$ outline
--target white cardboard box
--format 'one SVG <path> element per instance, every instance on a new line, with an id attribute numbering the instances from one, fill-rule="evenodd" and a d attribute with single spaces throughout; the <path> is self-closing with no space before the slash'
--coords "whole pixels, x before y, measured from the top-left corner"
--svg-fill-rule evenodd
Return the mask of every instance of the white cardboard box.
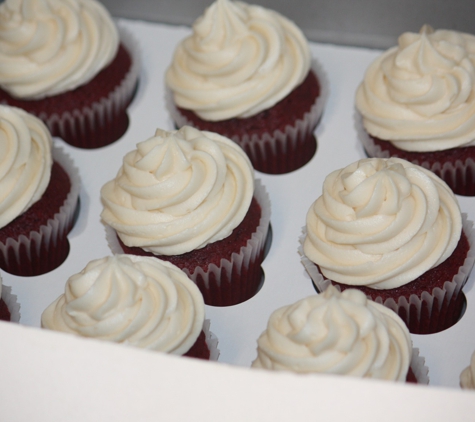
<path id="1" fill-rule="evenodd" d="M 330 95 L 321 123 L 317 129 L 318 151 L 309 164 L 294 172 L 283 175 L 267 175 L 257 172 L 271 197 L 273 238 L 270 251 L 263 264 L 265 283 L 257 295 L 245 303 L 226 308 L 206 307 L 206 314 L 211 323 L 211 331 L 218 337 L 221 354 L 217 363 L 199 362 L 39 329 L 41 312 L 62 292 L 68 277 L 84 268 L 88 261 L 110 254 L 100 219 L 101 206 L 99 191 L 103 184 L 114 177 L 126 152 L 135 148 L 136 143 L 152 137 L 157 127 L 171 130 L 173 126 L 165 107 L 163 78 L 176 44 L 190 32 L 189 28 L 120 19 L 120 24 L 130 30 L 139 42 L 142 54 L 142 68 L 138 93 L 129 109 L 130 125 L 124 137 L 114 144 L 95 150 L 80 150 L 55 139 L 70 155 L 79 169 L 82 182 L 79 219 L 69 237 L 72 250 L 64 264 L 52 272 L 38 277 L 24 278 L 2 273 L 4 285 L 11 286 L 21 306 L 21 325 L 0 322 L 1 339 L 0 358 L 3 363 L 0 373 L 0 421 L 47 420 L 51 421 L 142 420 L 241 420 L 276 421 L 321 419 L 326 420 L 401 420 L 475 420 L 475 393 L 460 391 L 459 374 L 468 364 L 475 347 L 474 272 L 464 289 L 467 299 L 467 310 L 459 323 L 442 333 L 412 336 L 414 346 L 418 347 L 429 369 L 430 385 L 426 387 L 322 375 L 300 376 L 288 373 L 274 373 L 248 369 L 256 354 L 256 341 L 272 311 L 315 292 L 297 254 L 298 240 L 308 207 L 320 195 L 324 176 L 365 156 L 362 146 L 358 143 L 353 119 L 355 91 L 368 65 L 381 51 L 312 43 L 311 50 L 326 72 L 330 88 Z M 475 221 L 475 198 L 458 197 L 461 207 L 471 221 Z"/>

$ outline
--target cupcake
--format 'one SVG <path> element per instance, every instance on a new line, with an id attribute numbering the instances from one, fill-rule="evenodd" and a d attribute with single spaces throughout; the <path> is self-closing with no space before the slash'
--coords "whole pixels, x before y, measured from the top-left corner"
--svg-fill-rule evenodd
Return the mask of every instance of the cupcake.
<path id="1" fill-rule="evenodd" d="M 255 169 L 270 174 L 286 173 L 301 167 L 312 158 L 316 150 L 316 139 L 313 133 L 322 113 L 327 91 L 323 73 L 315 60 L 313 64 L 307 40 L 295 24 L 276 12 L 259 6 L 227 0 L 216 0 L 193 25 L 193 32 L 177 46 L 172 63 L 166 73 L 166 84 L 169 90 L 168 105 L 176 127 L 187 125 L 221 134 L 233 140 L 241 146 L 248 155 Z"/>
<path id="2" fill-rule="evenodd" d="M 470 365 L 464 369 L 460 375 L 460 385 L 462 389 L 473 390 L 475 389 L 475 352 L 471 355 Z"/>
<path id="3" fill-rule="evenodd" d="M 254 172 L 248 158 L 239 146 L 223 136 L 185 126 L 179 130 L 169 132 L 157 129 L 155 136 L 138 144 L 136 149 L 126 155 L 116 178 L 104 185 L 101 192 L 104 209 L 101 215 L 109 234 L 108 239 L 113 252 L 152 256 L 171 262 L 186 272 L 198 286 L 203 295 L 206 304 L 218 306 L 232 305 L 247 300 L 257 292 L 263 280 L 262 265 L 270 217 L 270 206 L 267 193 L 259 183 L 254 181 Z"/>
<path id="4" fill-rule="evenodd" d="M 382 303 L 397 312 L 406 323 L 412 333 L 420 334 L 441 331 L 457 322 L 461 314 L 464 302 L 462 290 L 474 263 L 472 223 L 462 218 L 456 197 L 447 185 L 435 174 L 419 166 L 398 158 L 381 159 L 373 158 L 358 161 L 327 176 L 323 185 L 323 194 L 313 203 L 308 212 L 305 233 L 301 240 L 303 246 L 300 251 L 305 265 L 318 291 L 324 291 L 328 284 L 333 284 L 342 290 L 352 287 L 362 291 L 373 300 Z"/>
<path id="5" fill-rule="evenodd" d="M 72 276 L 67 280 L 64 293 L 45 309 L 41 317 L 41 327 L 48 329 L 168 353 L 206 359 L 210 359 L 212 344 L 208 345 L 204 328 L 205 316 L 203 298 L 194 283 L 182 271 L 172 264 L 154 258 L 129 255 L 117 255 L 91 261 L 81 272 Z"/>
<path id="6" fill-rule="evenodd" d="M 370 65 L 356 94 L 357 126 L 367 154 L 372 157 L 400 157 L 431 170 L 444 180 L 456 194 L 475 196 L 475 35 L 446 30 L 434 30 L 426 24 L 418 34 L 407 32 L 399 37 L 398 45 L 385 52 Z"/>
<path id="7" fill-rule="evenodd" d="M 307 297 L 295 303 L 281 308 L 273 312 L 269 319 L 267 327 L 258 340 L 257 356 L 251 367 L 273 370 L 285 370 L 300 373 L 322 373 L 405 382 L 428 383 L 427 371 L 417 349 L 413 350 L 410 335 L 404 323 L 395 313 L 383 306 L 370 300 L 360 291 L 351 288 L 341 293 L 333 286 L 329 286 L 327 290 L 320 294 Z"/>
<path id="8" fill-rule="evenodd" d="M 96 0 L 71 0 L 52 2 L 29 0 L 9 0 L 0 4 L 0 103 L 19 107 L 35 115 L 44 121 L 53 135 L 60 137 L 69 144 L 82 148 L 95 148 L 109 144 L 120 138 L 128 127 L 127 107 L 132 99 L 138 78 L 138 59 L 135 45 L 130 35 L 122 31 L 119 40 L 119 33 L 107 10 Z"/>
<path id="9" fill-rule="evenodd" d="M 77 170 L 68 156 L 57 148 L 52 148 L 52 139 L 46 126 L 36 117 L 20 109 L 7 106 L 0 106 L 0 131 L 2 142 L 2 152 L 0 159 L 0 268 L 12 274 L 23 276 L 31 276 L 46 273 L 59 266 L 69 254 L 69 244 L 67 236 L 72 227 L 79 194 L 79 179 Z"/>

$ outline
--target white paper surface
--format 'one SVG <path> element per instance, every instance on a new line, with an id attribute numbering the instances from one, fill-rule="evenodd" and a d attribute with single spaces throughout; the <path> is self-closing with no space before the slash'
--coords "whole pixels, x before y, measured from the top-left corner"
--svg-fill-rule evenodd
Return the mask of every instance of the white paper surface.
<path id="1" fill-rule="evenodd" d="M 206 307 L 206 316 L 211 322 L 210 328 L 219 340 L 220 357 L 217 363 L 197 362 L 39 330 L 41 312 L 63 291 L 66 278 L 83 269 L 88 262 L 110 254 L 100 219 L 100 190 L 103 184 L 114 177 L 122 162 L 122 157 L 139 142 L 153 136 L 156 128 L 172 129 L 173 125 L 165 109 L 163 77 L 177 42 L 189 33 L 189 29 L 122 19 L 122 23 L 137 37 L 142 51 L 142 70 L 137 95 L 129 109 L 130 125 L 124 137 L 112 145 L 96 150 L 80 150 L 55 139 L 71 156 L 78 167 L 82 181 L 80 218 L 69 236 L 71 251 L 65 263 L 51 273 L 26 279 L 1 272 L 4 284 L 11 287 L 21 306 L 21 324 L 37 328 L 26 328 L 5 323 L 0 325 L 1 340 L 0 357 L 4 365 L 0 373 L 1 420 L 37 420 L 40 414 L 50 415 L 49 420 L 150 420 L 206 420 L 283 420 L 314 419 L 319 415 L 328 420 L 353 420 L 359 415 L 371 421 L 384 414 L 384 420 L 409 419 L 425 420 L 472 419 L 475 409 L 474 393 L 462 392 L 458 386 L 460 371 L 469 364 L 475 345 L 473 330 L 475 322 L 473 273 L 464 289 L 468 304 L 466 313 L 457 325 L 441 333 L 411 337 L 429 369 L 430 387 L 420 387 L 334 377 L 266 373 L 238 367 L 249 367 L 256 354 L 256 340 L 265 327 L 270 313 L 279 307 L 296 301 L 315 292 L 297 253 L 298 241 L 308 208 L 320 194 L 324 176 L 365 156 L 354 129 L 354 94 L 368 64 L 381 53 L 375 50 L 311 44 L 311 50 L 326 72 L 330 87 L 330 95 L 321 123 L 317 129 L 318 147 L 316 155 L 305 167 L 286 175 L 255 174 L 266 187 L 271 199 L 273 240 L 269 254 L 263 264 L 266 283 L 257 295 L 245 303 L 226 308 Z M 475 198 L 458 197 L 462 209 L 471 221 L 475 220 Z"/>

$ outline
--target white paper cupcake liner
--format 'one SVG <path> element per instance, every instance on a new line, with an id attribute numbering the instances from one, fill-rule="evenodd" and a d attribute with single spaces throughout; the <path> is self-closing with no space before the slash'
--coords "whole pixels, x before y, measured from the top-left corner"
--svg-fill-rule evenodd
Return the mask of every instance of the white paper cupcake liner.
<path id="1" fill-rule="evenodd" d="M 11 287 L 3 285 L 1 287 L 1 298 L 5 303 L 7 307 L 10 312 L 10 321 L 12 322 L 19 323 L 21 314 L 20 313 L 20 305 L 17 300 L 17 296 L 11 293 Z M 0 278 L 0 284 L 1 282 L 1 276 Z"/>
<path id="2" fill-rule="evenodd" d="M 59 163 L 69 176 L 71 185 L 70 191 L 65 200 L 58 213 L 37 231 L 30 232 L 28 236 L 24 235 L 20 235 L 17 239 L 9 238 L 6 243 L 0 242 L 0 252 L 3 256 L 7 267 L 3 270 L 22 276 L 38 275 L 44 272 L 50 271 L 61 264 L 56 262 L 54 256 L 54 250 L 58 242 L 65 238 L 72 227 L 79 196 L 80 184 L 79 173 L 70 157 L 60 148 L 53 146 L 52 152 L 53 160 Z M 39 261 L 49 268 L 48 271 L 41 271 L 37 273 L 35 268 L 28 270 L 32 256 L 38 256 L 42 247 L 51 252 L 41 254 Z M 15 269 L 13 273 L 11 268 L 23 268 L 25 272 L 18 273 Z"/>
<path id="3" fill-rule="evenodd" d="M 132 61 L 131 67 L 121 83 L 111 92 L 106 96 L 95 102 L 90 106 L 75 110 L 71 112 L 67 111 L 62 113 L 47 114 L 43 112 L 38 114 L 39 118 L 44 121 L 53 135 L 60 137 L 66 142 L 77 147 L 88 148 L 92 148 L 106 145 L 115 141 L 116 139 L 111 140 L 107 142 L 103 141 L 99 145 L 97 140 L 85 140 L 84 143 L 78 141 L 84 133 L 93 132 L 97 128 L 113 124 L 117 117 L 125 110 L 132 99 L 136 86 L 140 69 L 140 51 L 138 43 L 132 34 L 126 29 L 118 25 L 118 28 L 121 42 L 129 53 Z"/>
<path id="4" fill-rule="evenodd" d="M 410 366 L 416 378 L 418 384 L 423 385 L 428 385 L 430 380 L 429 375 L 429 370 L 425 363 L 425 359 L 419 355 L 419 348 L 413 348 L 413 351 Z"/>
<path id="5" fill-rule="evenodd" d="M 408 161 L 432 171 L 434 173 L 447 183 L 454 193 L 467 196 L 475 196 L 475 161 L 469 158 L 464 161 L 458 159 L 455 163 L 449 162 L 433 162 L 432 164 L 427 161 L 420 160 L 416 157 L 411 157 Z M 380 158 L 389 158 L 391 155 L 389 151 L 381 148 L 381 146 L 376 144 L 373 139 L 364 128 L 362 116 L 359 112 L 355 111 L 354 118 L 355 127 L 359 139 L 363 145 L 368 156 Z M 399 158 L 407 159 L 400 154 Z"/>
<path id="6" fill-rule="evenodd" d="M 210 356 L 209 360 L 212 361 L 217 361 L 219 357 L 220 353 L 219 349 L 218 348 L 218 340 L 216 336 L 210 331 L 210 320 L 206 318 L 203 324 L 203 330 L 205 334 L 206 338 L 206 343 L 210 352 Z"/>
<path id="7" fill-rule="evenodd" d="M 268 174 L 283 174 L 300 168 L 311 159 L 316 150 L 316 142 L 313 152 L 309 153 L 305 146 L 322 116 L 329 94 L 329 86 L 328 79 L 322 67 L 318 61 L 313 58 L 311 69 L 316 74 L 320 87 L 320 94 L 309 111 L 304 114 L 303 118 L 296 121 L 293 126 L 288 125 L 284 131 L 276 130 L 272 133 L 265 133 L 261 135 L 245 135 L 241 137 L 236 135 L 229 138 L 240 145 L 249 157 L 255 169 Z M 167 87 L 165 91 L 165 101 L 170 114 L 177 127 L 188 125 L 193 126 L 193 123 L 180 113 L 174 102 L 171 90 Z"/>
<path id="8" fill-rule="evenodd" d="M 429 317 L 434 311 L 439 311 L 443 303 L 450 303 L 453 298 L 458 296 L 461 292 L 462 288 L 465 284 L 474 265 L 475 259 L 475 232 L 473 229 L 473 223 L 467 219 L 467 215 L 462 213 L 463 232 L 467 237 L 470 247 L 463 265 L 459 269 L 458 273 L 450 280 L 445 282 L 442 288 L 436 288 L 431 292 L 425 291 L 419 296 L 412 294 L 408 300 L 402 296 L 397 299 L 390 298 L 383 301 L 379 295 L 373 300 L 391 309 L 401 315 L 401 313 L 407 315 L 410 321 L 420 321 L 423 310 L 428 310 Z M 306 235 L 306 226 L 302 230 L 303 234 L 299 238 L 299 246 L 298 251 L 301 257 L 301 261 L 318 291 L 322 293 L 332 282 L 325 278 L 319 271 L 316 265 L 305 256 L 303 249 L 303 245 Z M 438 303 L 439 309 L 434 308 Z M 408 326 L 408 320 L 404 320 Z M 334 285 L 339 289 L 339 285 Z M 409 329 L 413 332 L 410 326 Z"/>
<path id="9" fill-rule="evenodd" d="M 256 180 L 254 195 L 261 208 L 261 216 L 259 224 L 256 230 L 247 242 L 246 246 L 242 247 L 239 253 L 233 253 L 230 260 L 226 259 L 221 259 L 221 265 L 210 264 L 207 269 L 197 267 L 193 272 L 186 269 L 183 270 L 200 288 L 205 299 L 205 303 L 209 305 L 224 306 L 218 298 L 214 300 L 209 298 L 215 297 L 212 286 L 213 282 L 217 282 L 218 290 L 221 286 L 221 278 L 231 279 L 233 273 L 241 274 L 244 268 L 249 268 L 250 263 L 255 262 L 261 254 L 263 255 L 269 229 L 271 211 L 269 195 L 260 180 Z M 124 252 L 118 240 L 115 230 L 105 224 L 106 238 L 112 253 L 116 254 Z M 236 289 L 239 289 L 239 281 L 236 285 Z M 246 281 L 242 279 L 242 284 Z"/>

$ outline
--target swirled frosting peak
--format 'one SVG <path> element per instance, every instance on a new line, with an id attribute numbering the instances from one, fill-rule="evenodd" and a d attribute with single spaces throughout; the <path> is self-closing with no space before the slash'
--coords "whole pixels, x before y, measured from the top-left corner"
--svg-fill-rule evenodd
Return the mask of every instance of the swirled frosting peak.
<path id="1" fill-rule="evenodd" d="M 281 370 L 289 370 L 300 373 L 323 373 L 401 381 L 405 381 L 409 367 L 412 354 L 412 345 L 408 329 L 396 313 L 370 300 L 361 292 L 354 289 L 348 289 L 341 293 L 335 288 L 330 286 L 323 294 L 310 296 L 291 305 L 280 308 L 271 315 L 266 329 L 258 339 L 258 356 L 251 366 L 268 369 Z"/>
<path id="2" fill-rule="evenodd" d="M 85 84 L 110 63 L 116 54 L 119 42 L 117 29 L 106 9 L 97 0 L 7 0 L 0 5 L 0 86 L 14 97 L 29 99 L 39 99 L 68 91 Z"/>
<path id="3" fill-rule="evenodd" d="M 92 261 L 79 273 L 72 276 L 67 280 L 64 294 L 59 297 L 43 312 L 41 320 L 44 328 L 96 338 L 179 355 L 186 353 L 196 341 L 203 327 L 204 317 L 204 304 L 202 296 L 195 284 L 176 266 L 152 257 L 142 257 L 130 255 L 117 255 Z"/>
<path id="4" fill-rule="evenodd" d="M 135 246 L 159 255 L 178 255 L 200 248 L 229 236 L 234 228 L 239 225 L 247 213 L 254 191 L 254 174 L 249 160 L 243 150 L 231 140 L 214 133 L 201 131 L 186 126 L 177 131 L 168 132 L 158 129 L 155 136 L 137 145 L 137 149 L 127 154 L 115 179 L 107 183 L 101 191 L 104 208 L 102 215 L 103 220 L 112 227 L 127 246 Z"/>
<path id="5" fill-rule="evenodd" d="M 175 103 L 183 108 L 192 110 L 203 119 L 210 121 L 224 120 L 230 118 L 246 118 L 271 107 L 286 96 L 303 81 L 310 68 L 310 54 L 308 44 L 304 36 L 295 24 L 276 12 L 254 5 L 226 0 L 216 0 L 193 25 L 193 34 L 178 45 L 171 65 L 167 71 L 166 81 L 174 94 Z"/>
<path id="6" fill-rule="evenodd" d="M 343 169 L 332 172 L 324 181 L 322 194 L 312 205 L 307 214 L 307 234 L 304 244 L 304 253 L 310 260 L 319 265 L 324 276 L 331 280 L 350 285 L 366 286 L 376 289 L 390 289 L 406 284 L 447 259 L 458 244 L 462 228 L 460 209 L 453 193 L 443 181 L 431 172 L 421 167 L 397 158 L 383 159 L 372 158 L 360 160 Z"/>
<path id="7" fill-rule="evenodd" d="M 469 389 L 474 390 L 475 388 L 475 352 L 471 355 L 470 365 L 465 368 L 460 375 L 460 386 L 464 389 Z"/>
<path id="8" fill-rule="evenodd" d="M 0 105 L 0 228 L 4 227 L 20 215 L 41 198 L 49 183 L 50 179 L 52 163 L 52 156 L 51 152 L 52 144 L 51 136 L 47 128 L 38 118 L 17 108 Z"/>
<path id="9" fill-rule="evenodd" d="M 418 34 L 408 32 L 399 36 L 399 44 L 384 53 L 370 65 L 356 95 L 356 106 L 362 115 L 365 128 L 373 136 L 390 141 L 400 149 L 411 151 L 435 151 L 475 144 L 475 36 L 455 31 L 443 30 L 434 31 L 428 26 L 424 26 Z"/>

